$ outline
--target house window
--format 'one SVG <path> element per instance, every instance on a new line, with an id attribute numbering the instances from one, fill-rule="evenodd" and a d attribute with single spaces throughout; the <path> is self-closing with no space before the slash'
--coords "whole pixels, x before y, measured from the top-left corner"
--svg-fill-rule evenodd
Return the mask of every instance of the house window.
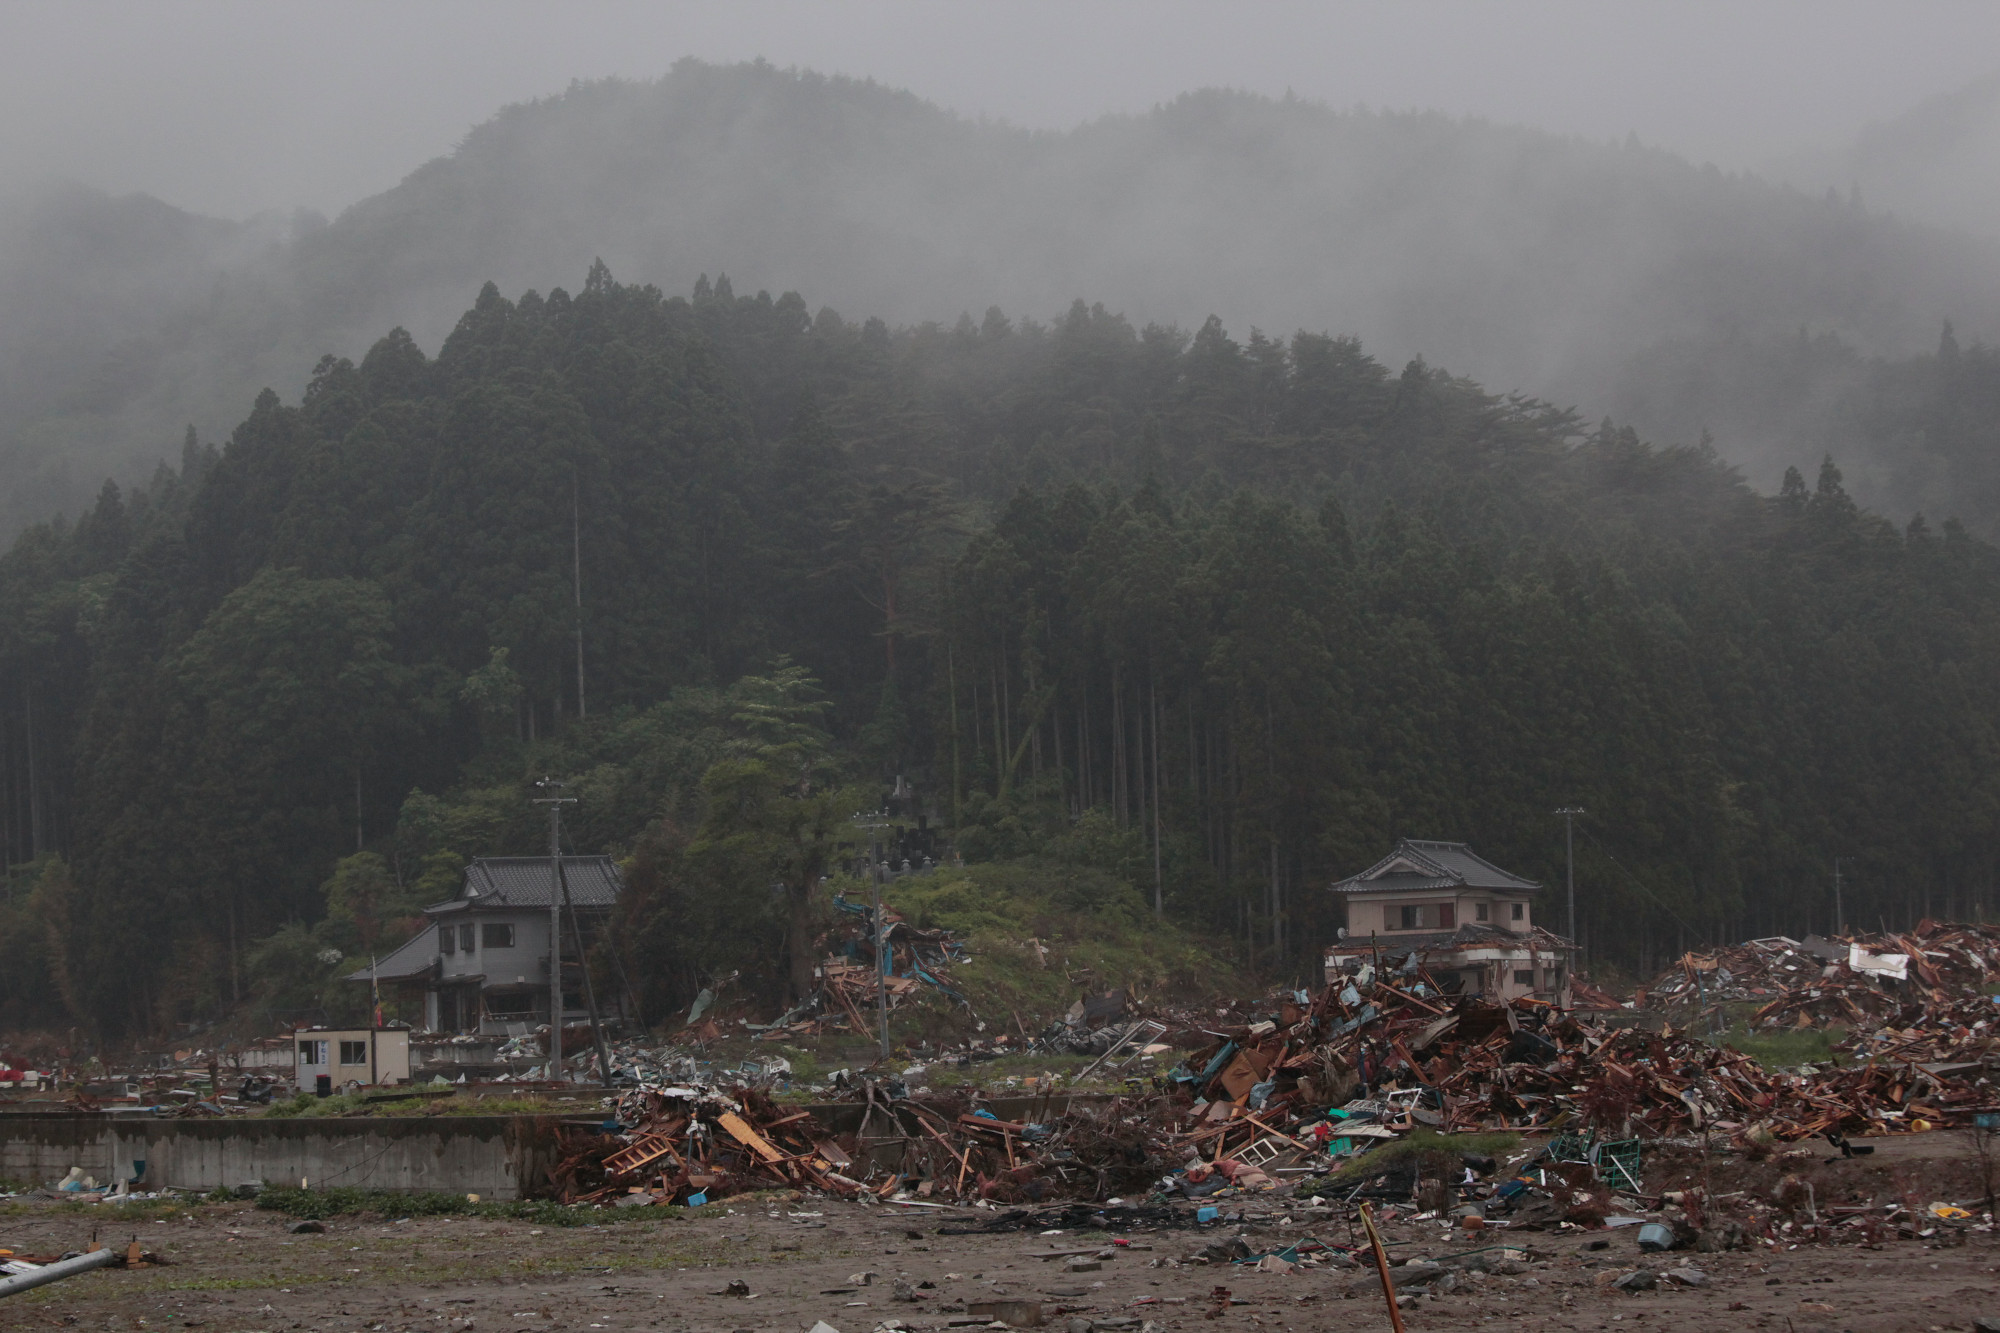
<path id="1" fill-rule="evenodd" d="M 1420 928 L 1425 924 L 1423 920 L 1424 910 L 1421 905 L 1402 905 L 1399 910 L 1400 929 L 1415 929 Z"/>
<path id="2" fill-rule="evenodd" d="M 485 995 L 486 1009 L 491 1016 L 498 1018 L 531 1016 L 535 1010 L 535 994 L 531 992 L 513 992 Z"/>
<path id="3" fill-rule="evenodd" d="M 1516 922 L 1523 921 L 1525 914 L 1525 909 L 1523 904 L 1519 903 L 1515 903 L 1511 905 L 1511 920 Z"/>
<path id="4" fill-rule="evenodd" d="M 1436 909 L 1438 929 L 1455 929 L 1455 904 L 1439 904 Z"/>
<path id="5" fill-rule="evenodd" d="M 1517 970 L 1512 974 L 1515 985 L 1533 988 L 1535 980 L 1535 973 L 1531 970 Z"/>
<path id="6" fill-rule="evenodd" d="M 511 949 L 514 945 L 514 926 L 510 923 L 483 923 L 481 930 L 481 945 L 483 949 Z"/>
<path id="7" fill-rule="evenodd" d="M 1559 968 L 1549 969 L 1547 976 L 1547 989 L 1551 991 L 1559 991 L 1563 984 L 1563 969 Z"/>
<path id="8" fill-rule="evenodd" d="M 475 927 L 470 924 L 465 924 L 458 927 L 459 945 L 462 952 L 470 954 L 475 950 Z"/>
<path id="9" fill-rule="evenodd" d="M 1455 909 L 1453 904 L 1414 904 L 1391 908 L 1390 921 L 1392 928 L 1409 929 L 1452 929 L 1455 925 Z"/>
<path id="10" fill-rule="evenodd" d="M 367 1042 L 343 1040 L 339 1043 L 340 1051 L 340 1064 L 344 1066 L 363 1066 L 368 1063 Z"/>
<path id="11" fill-rule="evenodd" d="M 440 929 L 439 937 L 441 954 L 449 955 L 455 954 L 456 949 L 456 930 L 452 927 L 447 926 Z"/>
<path id="12" fill-rule="evenodd" d="M 300 1065 L 323 1066 L 328 1063 L 327 1056 L 328 1042 L 323 1040 L 303 1040 L 298 1043 Z"/>
<path id="13" fill-rule="evenodd" d="M 1484 922 L 1489 920 L 1489 904 L 1485 902 L 1480 902 L 1475 905 L 1476 920 Z"/>

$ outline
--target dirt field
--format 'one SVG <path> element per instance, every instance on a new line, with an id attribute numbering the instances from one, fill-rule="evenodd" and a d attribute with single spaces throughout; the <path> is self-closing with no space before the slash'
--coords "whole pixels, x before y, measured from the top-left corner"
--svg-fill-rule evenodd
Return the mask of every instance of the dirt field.
<path id="1" fill-rule="evenodd" d="M 978 1225 L 995 1213 L 911 1211 L 765 1195 L 733 1201 L 687 1216 L 651 1211 L 601 1226 L 568 1228 L 461 1217 L 333 1218 L 323 1234 L 291 1234 L 292 1219 L 245 1204 L 207 1204 L 121 1221 L 113 1208 L 18 1204 L 0 1220 L 0 1246 L 41 1254 L 136 1239 L 171 1262 L 167 1267 L 98 1271 L 0 1302 L 0 1329 L 94 1329 L 365 1333 L 533 1333 L 591 1329 L 803 1333 L 821 1319 L 842 1333 L 869 1333 L 889 1319 L 921 1333 L 974 1324 L 966 1303 L 1011 1298 L 1039 1301 L 1054 1333 L 1068 1333 L 1071 1318 L 1140 1333 L 1236 1326 L 1278 1330 L 1387 1330 L 1389 1320 L 1372 1268 L 1318 1267 L 1283 1275 L 1187 1260 L 1204 1246 L 1240 1233 L 1255 1253 L 1308 1237 L 1347 1244 L 1348 1217 L 1283 1211 L 1288 1201 L 1244 1202 L 1245 1222 L 1213 1228 L 942 1236 L 939 1231 Z M 1633 1227 L 1454 1240 L 1439 1223 L 1398 1221 L 1383 1227 L 1394 1259 L 1433 1258 L 1506 1243 L 1527 1249 L 1525 1272 L 1465 1273 L 1452 1293 L 1418 1298 L 1403 1314 L 1410 1329 L 1461 1329 L 1506 1323 L 1533 1330 L 1634 1328 L 1820 1330 L 1972 1329 L 1975 1317 L 2000 1317 L 2000 1243 L 1991 1231 L 1940 1228 L 1933 1235 L 1735 1252 L 1641 1256 Z M 1896 1145 L 1864 1163 L 1774 1159 L 1714 1187 L 1761 1187 L 1788 1172 L 1814 1180 L 1820 1207 L 1893 1190 L 1917 1194 L 1964 1169 L 1941 1142 Z M 1684 1266 L 1700 1270 L 1708 1285 L 1626 1294 L 1608 1285 L 1619 1274 Z M 1098 1271 L 1068 1272 L 1068 1259 L 1037 1259 L 1032 1251 L 1109 1249 Z"/>

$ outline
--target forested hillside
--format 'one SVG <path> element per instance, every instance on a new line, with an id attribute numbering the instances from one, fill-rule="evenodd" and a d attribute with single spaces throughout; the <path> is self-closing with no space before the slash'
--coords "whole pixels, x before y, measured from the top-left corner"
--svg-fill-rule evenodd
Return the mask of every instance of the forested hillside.
<path id="1" fill-rule="evenodd" d="M 188 217 L 155 202 L 74 195 L 0 220 L 0 537 L 61 508 L 80 513 L 104 475 L 141 482 L 189 423 L 218 439 L 261 385 L 298 383 L 325 351 L 358 357 L 383 329 L 400 325 L 434 349 L 484 280 L 514 291 L 572 282 L 599 255 L 624 277 L 684 292 L 703 271 L 912 324 L 993 304 L 1046 319 L 1085 293 L 1138 320 L 1193 326 L 1213 312 L 1237 330 L 1327 329 L 1366 337 L 1396 363 L 1419 353 L 1492 385 L 1615 414 L 1657 440 L 1690 443 L 1710 428 L 1722 453 L 1773 486 L 1789 456 L 1816 445 L 1842 380 L 1821 373 L 1738 383 L 1761 368 L 1787 362 L 1800 331 L 1854 359 L 1924 353 L 1950 319 L 1969 345 L 2000 333 L 2000 248 L 1894 219 L 1894 198 L 1838 198 L 1725 174 L 1639 144 L 1609 145 L 1422 112 L 1372 112 L 1213 91 L 1053 134 L 968 119 L 883 86 L 756 66 L 683 64 L 658 81 L 578 84 L 561 96 L 505 109 L 396 187 L 333 218 L 229 224 Z M 1875 440 L 1854 481 L 1864 500 L 1904 517 L 1939 490 L 1903 460 L 1907 440 Z M 1983 507 L 1963 518 L 1988 534 L 2000 513 Z"/>
<path id="2" fill-rule="evenodd" d="M 2000 561 L 1952 521 L 1895 527 L 1852 503 L 1836 466 L 1811 457 L 1776 496 L 1758 495 L 1706 447 L 1662 447 L 1413 362 L 1396 372 L 1347 339 L 1148 327 L 1080 303 L 1052 326 L 1004 316 L 898 329 L 702 281 L 690 300 L 616 282 L 599 266 L 578 294 L 481 295 L 432 360 L 399 330 L 355 362 L 324 360 L 293 406 L 266 392 L 220 450 L 194 442 L 146 488 L 106 489 L 80 520 L 35 527 L 0 560 L 0 808 L 9 864 L 0 1019 L 132 1032 L 287 993 L 388 942 L 414 905 L 449 892 L 462 856 L 537 849 L 528 781 L 549 772 L 573 782 L 575 845 L 629 856 L 635 890 L 620 937 L 629 966 L 664 1004 L 729 966 L 785 984 L 790 921 L 852 810 L 906 774 L 969 861 L 1027 858 L 1065 874 L 1120 877 L 1173 918 L 1235 945 L 1258 976 L 1304 978 L 1332 922 L 1322 885 L 1375 859 L 1396 836 L 1466 838 L 1498 862 L 1558 882 L 1561 804 L 1578 803 L 1583 942 L 1598 964 L 1642 965 L 1695 939 L 1830 927 L 1830 858 L 1849 856 L 1848 916 L 1872 924 L 1988 905 L 1999 839 Z"/>

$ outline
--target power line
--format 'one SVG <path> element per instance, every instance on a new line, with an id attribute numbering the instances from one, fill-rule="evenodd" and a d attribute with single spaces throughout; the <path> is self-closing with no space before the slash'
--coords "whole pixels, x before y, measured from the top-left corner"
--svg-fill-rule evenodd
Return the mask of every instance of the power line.
<path id="1" fill-rule="evenodd" d="M 1628 869 L 1617 860 L 1586 827 L 1586 836 L 1608 860 L 1622 872 L 1643 895 L 1671 917 L 1696 939 L 1706 938 L 1704 932 L 1691 925 L 1648 888 Z"/>

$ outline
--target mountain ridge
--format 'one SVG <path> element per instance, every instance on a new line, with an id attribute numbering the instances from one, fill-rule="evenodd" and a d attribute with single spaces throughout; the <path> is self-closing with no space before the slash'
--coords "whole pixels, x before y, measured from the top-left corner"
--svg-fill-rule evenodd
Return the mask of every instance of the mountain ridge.
<path id="1" fill-rule="evenodd" d="M 297 384 L 321 354 L 359 355 L 384 327 L 401 326 L 434 348 L 480 286 L 549 291 L 602 258 L 621 279 L 684 292 L 700 274 L 731 273 L 746 290 L 805 291 L 816 304 L 909 325 L 989 308 L 1049 319 L 1081 293 L 1144 322 L 1194 327 L 1212 313 L 1233 327 L 1359 335 L 1390 361 L 1417 355 L 1493 384 L 1612 414 L 1657 438 L 1688 441 L 1713 426 L 1722 450 L 1767 485 L 1818 427 L 1778 412 L 1741 410 L 1681 363 L 1809 330 L 1878 357 L 1926 349 L 1949 318 L 1971 342 L 2000 329 L 2000 248 L 1628 142 L 1614 145 L 1428 112 L 1342 110 L 1303 100 L 1210 89 L 1057 132 L 973 119 L 880 83 L 773 67 L 680 62 L 658 80 L 577 82 L 561 94 L 505 107 L 444 154 L 322 225 L 188 221 L 186 229 L 224 228 L 208 252 L 182 259 L 200 279 L 161 295 L 140 283 L 103 328 L 66 344 L 44 335 L 58 292 L 29 303 L 18 341 L 73 350 L 0 367 L 0 476 L 12 482 L 0 525 L 10 529 L 84 503 L 104 474 L 135 477 L 178 447 L 185 422 L 216 437 L 266 384 Z M 1663 380 L 1662 348 L 1684 353 Z"/>

